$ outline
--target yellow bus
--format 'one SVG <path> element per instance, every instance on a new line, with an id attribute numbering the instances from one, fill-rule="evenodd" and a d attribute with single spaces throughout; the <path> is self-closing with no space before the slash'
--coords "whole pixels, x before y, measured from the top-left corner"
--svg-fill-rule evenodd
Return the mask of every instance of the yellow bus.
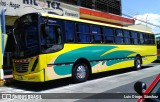
<path id="1" fill-rule="evenodd" d="M 97 73 L 106 71 L 132 67 L 137 70 L 141 69 L 141 64 L 148 64 L 152 62 L 157 59 L 157 50 L 155 42 L 155 35 L 151 32 L 142 31 L 128 28 L 129 27 L 123 27 L 96 22 L 60 16 L 44 13 L 30 13 L 32 14 L 27 14 L 19 18 L 15 23 L 14 29 L 15 41 L 17 42 L 15 52 L 13 59 L 13 65 L 14 67 L 13 76 L 15 80 L 23 81 L 36 82 L 42 82 L 68 77 L 73 77 L 74 81 L 81 82 L 86 81 L 91 73 Z"/>

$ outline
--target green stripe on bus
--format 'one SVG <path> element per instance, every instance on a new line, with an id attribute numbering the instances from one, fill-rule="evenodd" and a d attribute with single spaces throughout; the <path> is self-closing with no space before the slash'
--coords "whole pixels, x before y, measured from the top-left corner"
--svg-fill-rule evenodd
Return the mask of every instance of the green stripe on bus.
<path id="1" fill-rule="evenodd" d="M 81 48 L 68 52 L 62 54 L 56 59 L 54 64 L 66 62 L 66 63 L 68 62 L 72 62 L 74 63 L 77 59 L 82 58 L 84 58 L 88 60 L 88 61 L 97 60 L 111 59 L 122 58 L 126 58 L 131 54 L 135 53 L 136 52 L 123 50 L 111 52 L 103 56 L 100 56 L 103 54 L 108 51 L 112 50 L 113 49 L 118 47 L 114 46 L 88 46 L 90 47 L 85 47 Z M 58 75 L 64 75 L 71 74 L 72 70 L 72 66 L 56 66 L 55 65 L 54 70 Z M 110 66 L 117 63 L 122 62 L 127 60 L 118 60 L 116 61 L 112 61 L 105 63 L 102 64 L 107 64 L 107 66 Z M 93 66 L 97 64 L 98 64 L 98 62 L 93 64 L 90 65 Z"/>

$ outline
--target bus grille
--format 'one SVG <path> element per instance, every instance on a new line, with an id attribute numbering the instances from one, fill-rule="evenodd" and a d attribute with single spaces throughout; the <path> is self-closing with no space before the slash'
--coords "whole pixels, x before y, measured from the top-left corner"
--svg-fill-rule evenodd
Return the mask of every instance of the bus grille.
<path id="1" fill-rule="evenodd" d="M 23 73 L 28 71 L 28 69 L 29 63 L 27 62 L 28 63 L 24 62 L 17 62 L 15 63 L 16 71 L 16 72 Z"/>

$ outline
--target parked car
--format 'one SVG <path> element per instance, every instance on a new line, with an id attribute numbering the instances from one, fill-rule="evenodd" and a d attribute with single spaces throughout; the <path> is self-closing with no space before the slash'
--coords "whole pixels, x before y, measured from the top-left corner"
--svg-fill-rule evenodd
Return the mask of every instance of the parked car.
<path id="1" fill-rule="evenodd" d="M 147 87 L 145 83 L 140 81 L 136 82 L 134 85 L 134 90 L 141 96 L 137 102 L 160 102 L 160 74 L 159 74 L 150 85 L 147 89 Z"/>

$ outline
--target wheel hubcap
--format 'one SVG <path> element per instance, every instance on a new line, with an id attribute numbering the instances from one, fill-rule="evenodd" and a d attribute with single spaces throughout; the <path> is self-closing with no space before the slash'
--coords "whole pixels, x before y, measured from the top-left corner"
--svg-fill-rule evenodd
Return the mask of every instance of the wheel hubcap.
<path id="1" fill-rule="evenodd" d="M 86 77 L 86 73 L 85 66 L 81 65 L 82 66 L 78 66 L 77 71 L 77 78 L 82 79 Z"/>

